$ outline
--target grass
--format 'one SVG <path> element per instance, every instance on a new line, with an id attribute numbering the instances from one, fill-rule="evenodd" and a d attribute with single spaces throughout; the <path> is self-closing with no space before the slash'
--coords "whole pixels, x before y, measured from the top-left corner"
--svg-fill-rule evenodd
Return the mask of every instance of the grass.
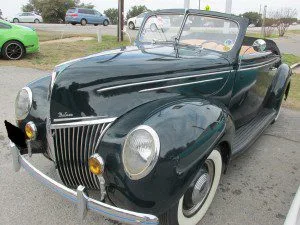
<path id="1" fill-rule="evenodd" d="M 14 66 L 35 68 L 45 70 L 52 70 L 56 65 L 69 60 L 81 57 L 100 52 L 106 50 L 117 48 L 123 46 L 130 45 L 129 41 L 125 41 L 121 43 L 117 42 L 117 38 L 115 36 L 105 35 L 102 38 L 102 42 L 98 44 L 97 39 L 88 41 L 79 41 L 67 43 L 44 43 L 40 45 L 40 50 L 38 53 L 26 55 L 22 60 L 14 61 L 13 64 Z M 4 59 L 0 59 L 0 66 L 11 66 L 13 62 Z M 44 40 L 54 40 L 45 35 Z"/>
<path id="2" fill-rule="evenodd" d="M 296 63 L 300 62 L 300 57 L 292 54 L 283 54 L 282 56 L 283 62 L 284 62 L 291 66 L 292 65 Z"/>
<path id="3" fill-rule="evenodd" d="M 257 39 L 262 38 L 264 37 L 262 37 L 260 32 L 256 32 L 258 33 L 247 33 L 245 34 L 249 37 L 259 38 Z M 279 36 L 280 35 L 274 33 L 269 37 L 265 37 L 268 38 L 278 38 Z"/>
<path id="4" fill-rule="evenodd" d="M 286 101 L 282 104 L 286 107 L 292 108 L 295 109 L 300 110 L 300 74 L 293 74 L 292 77 L 291 85 L 289 95 L 287 101 Z M 284 62 L 291 66 L 292 65 L 296 63 L 300 62 L 300 57 L 292 54 L 282 54 L 283 62 Z"/>
<path id="5" fill-rule="evenodd" d="M 287 101 L 284 102 L 283 105 L 284 106 L 286 107 L 295 109 L 300 110 L 300 74 L 293 74 L 292 76 L 292 80 L 289 95 Z"/>
<path id="6" fill-rule="evenodd" d="M 37 31 L 39 38 L 40 42 L 50 41 L 51 40 L 55 40 L 63 38 L 78 37 L 95 37 L 96 39 L 96 35 L 90 34 L 76 34 L 72 33 L 52 32 L 41 30 L 37 30 Z"/>

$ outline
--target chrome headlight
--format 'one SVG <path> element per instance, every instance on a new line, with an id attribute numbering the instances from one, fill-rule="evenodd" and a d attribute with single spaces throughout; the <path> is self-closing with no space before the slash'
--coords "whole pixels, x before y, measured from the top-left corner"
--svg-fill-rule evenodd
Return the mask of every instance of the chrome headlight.
<path id="1" fill-rule="evenodd" d="M 137 180 L 142 178 L 149 174 L 154 167 L 158 159 L 160 148 L 160 143 L 159 138 L 156 132 L 150 127 L 145 125 L 141 125 L 136 128 L 127 135 L 124 145 L 122 155 L 122 159 L 125 171 L 129 178 L 133 180 Z"/>
<path id="2" fill-rule="evenodd" d="M 18 94 L 15 103 L 15 111 L 16 119 L 18 120 L 22 120 L 26 118 L 30 111 L 32 104 L 32 92 L 30 88 L 29 87 L 25 87 L 21 89 Z"/>

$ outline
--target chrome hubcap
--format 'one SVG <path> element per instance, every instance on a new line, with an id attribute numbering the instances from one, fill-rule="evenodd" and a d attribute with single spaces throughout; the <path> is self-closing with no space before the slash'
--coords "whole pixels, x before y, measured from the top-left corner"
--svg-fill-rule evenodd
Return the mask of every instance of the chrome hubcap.
<path id="1" fill-rule="evenodd" d="M 211 181 L 209 174 L 205 173 L 202 175 L 201 175 L 196 184 L 192 193 L 192 201 L 194 204 L 198 204 L 201 200 L 203 200 L 209 191 L 210 187 Z"/>
<path id="2" fill-rule="evenodd" d="M 214 165 L 213 161 L 207 159 L 201 171 L 201 175 L 196 182 L 193 187 L 189 188 L 185 195 L 184 194 L 183 206 L 182 208 L 184 216 L 189 217 L 191 217 L 197 213 L 201 208 L 206 200 L 211 188 L 213 182 L 214 172 Z"/>

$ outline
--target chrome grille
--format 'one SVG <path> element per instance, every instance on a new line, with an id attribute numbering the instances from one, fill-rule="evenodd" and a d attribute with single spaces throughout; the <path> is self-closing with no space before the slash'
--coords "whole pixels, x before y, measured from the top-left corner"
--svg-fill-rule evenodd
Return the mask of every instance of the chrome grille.
<path id="1" fill-rule="evenodd" d="M 100 184 L 98 178 L 89 171 L 88 166 L 88 158 L 93 154 L 94 154 L 104 134 L 111 124 L 113 120 L 96 120 L 83 122 L 85 121 L 62 124 L 51 124 L 51 130 L 56 163 L 59 174 L 64 184 L 71 187 L 77 188 L 80 184 L 90 189 L 100 189 Z"/>

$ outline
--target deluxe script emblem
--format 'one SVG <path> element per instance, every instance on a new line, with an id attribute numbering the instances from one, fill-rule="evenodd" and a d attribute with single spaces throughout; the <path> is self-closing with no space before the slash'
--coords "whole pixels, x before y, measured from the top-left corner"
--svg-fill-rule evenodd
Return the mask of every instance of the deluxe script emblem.
<path id="1" fill-rule="evenodd" d="M 58 112 L 58 117 L 60 118 L 73 117 L 73 114 L 65 112 Z"/>

